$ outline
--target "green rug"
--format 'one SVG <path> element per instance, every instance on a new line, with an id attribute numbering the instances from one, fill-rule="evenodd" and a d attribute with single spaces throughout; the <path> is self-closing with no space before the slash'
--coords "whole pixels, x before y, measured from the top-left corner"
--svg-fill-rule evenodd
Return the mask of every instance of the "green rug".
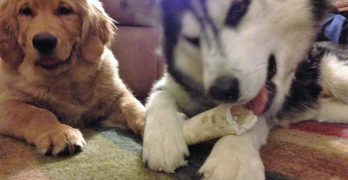
<path id="1" fill-rule="evenodd" d="M 71 157 L 59 157 L 43 156 L 37 153 L 34 147 L 15 139 L 3 136 L 0 136 L 0 179 L 50 179 L 54 180 L 81 179 L 160 179 L 200 179 L 196 172 L 199 166 L 194 166 L 179 170 L 175 176 L 171 174 L 158 173 L 145 168 L 141 160 L 141 153 L 142 149 L 140 139 L 127 130 L 119 129 L 105 129 L 96 127 L 96 128 L 82 130 L 87 143 L 87 145 L 83 152 Z"/>
<path id="2" fill-rule="evenodd" d="M 152 180 L 171 179 L 188 180 L 201 178 L 197 173 L 213 146 L 208 144 L 190 147 L 190 156 L 188 166 L 178 169 L 175 174 L 167 174 L 155 172 L 150 170 L 143 165 L 141 158 L 141 154 L 142 148 L 140 139 L 127 130 L 121 129 L 114 129 L 98 127 L 93 127 L 82 131 L 87 142 L 87 146 L 83 152 L 71 157 L 59 157 L 43 156 L 37 153 L 34 147 L 15 139 L 3 136 L 0 136 L 0 180 L 25 179 L 35 180 L 36 179 L 68 180 L 95 179 L 138 180 L 147 179 Z M 311 133 L 299 132 L 289 129 L 276 130 L 271 136 L 269 144 L 263 148 L 263 157 L 268 170 L 267 175 L 267 179 L 306 179 L 306 177 L 311 177 L 319 172 L 326 175 L 324 179 L 329 179 L 343 177 L 347 177 L 344 168 L 338 165 L 333 161 L 328 161 L 335 151 L 345 162 L 348 156 L 343 150 L 348 147 L 348 141 L 341 139 L 337 139 L 340 143 L 329 146 L 325 149 L 333 149 L 328 153 L 316 148 L 306 147 L 306 149 L 313 154 L 318 154 L 318 156 L 311 157 L 312 161 L 323 162 L 327 162 L 327 167 L 312 168 L 313 163 L 309 163 L 303 162 L 303 159 L 308 158 L 308 153 L 300 153 L 304 147 L 300 146 L 302 139 L 306 141 L 314 136 L 317 140 L 322 139 L 323 144 L 327 144 L 328 140 L 332 141 L 334 137 L 319 136 Z M 295 152 L 296 156 L 289 156 Z M 277 144 L 286 144 L 281 147 Z M 337 171 L 339 167 L 343 171 Z M 340 148 L 337 149 L 338 144 Z"/>

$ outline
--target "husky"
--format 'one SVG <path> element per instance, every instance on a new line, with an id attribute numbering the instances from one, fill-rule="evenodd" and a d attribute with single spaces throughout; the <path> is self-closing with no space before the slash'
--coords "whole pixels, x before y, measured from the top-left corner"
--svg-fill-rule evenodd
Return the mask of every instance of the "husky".
<path id="1" fill-rule="evenodd" d="M 348 123 L 348 62 L 347 49 L 327 43 L 313 45 L 320 28 L 320 23 L 331 5 L 325 0 L 160 0 L 161 20 L 163 35 L 163 53 L 167 61 L 166 73 L 154 86 L 146 104 L 147 114 L 143 145 L 143 160 L 150 169 L 172 173 L 179 167 L 187 165 L 186 157 L 190 154 L 182 132 L 182 114 L 191 117 L 221 104 L 228 103 L 248 108 L 258 115 L 258 121 L 250 131 L 240 136 L 231 135 L 220 138 L 215 144 L 212 151 L 199 171 L 205 179 L 233 179 L 250 180 L 265 179 L 265 169 L 259 154 L 260 147 L 265 144 L 271 127 L 299 121 L 315 119 L 323 122 Z"/>

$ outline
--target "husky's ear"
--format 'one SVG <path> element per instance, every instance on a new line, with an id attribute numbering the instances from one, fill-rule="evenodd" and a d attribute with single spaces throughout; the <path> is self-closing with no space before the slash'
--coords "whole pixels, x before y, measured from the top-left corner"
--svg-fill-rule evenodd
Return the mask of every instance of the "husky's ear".
<path id="1" fill-rule="evenodd" d="M 97 62 L 102 54 L 104 50 L 105 46 L 110 46 L 116 31 L 116 27 L 114 23 L 115 22 L 112 18 L 108 16 L 101 4 L 98 0 L 87 0 L 87 3 L 84 8 L 84 13 L 83 18 L 81 39 L 80 52 L 84 59 L 90 62 Z"/>
<path id="2" fill-rule="evenodd" d="M 13 67 L 16 67 L 22 62 L 24 54 L 17 40 L 18 34 L 18 24 L 15 17 L 16 17 L 16 11 L 15 4 L 17 3 L 11 3 L 10 4 L 11 0 L 4 0 L 0 1 L 0 59 L 4 61 L 7 64 Z"/>

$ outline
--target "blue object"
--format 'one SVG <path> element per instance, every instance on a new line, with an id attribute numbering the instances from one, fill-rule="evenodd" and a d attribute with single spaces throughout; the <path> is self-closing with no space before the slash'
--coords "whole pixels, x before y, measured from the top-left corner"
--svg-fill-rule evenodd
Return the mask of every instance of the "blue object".
<path id="1" fill-rule="evenodd" d="M 330 18 L 329 16 L 326 22 L 328 23 L 325 25 L 324 34 L 327 39 L 335 43 L 343 43 L 340 41 L 344 28 L 344 27 L 346 24 L 346 20 L 347 20 L 344 16 L 340 15 L 332 15 Z M 343 39 L 346 41 L 347 40 L 347 36 Z"/>

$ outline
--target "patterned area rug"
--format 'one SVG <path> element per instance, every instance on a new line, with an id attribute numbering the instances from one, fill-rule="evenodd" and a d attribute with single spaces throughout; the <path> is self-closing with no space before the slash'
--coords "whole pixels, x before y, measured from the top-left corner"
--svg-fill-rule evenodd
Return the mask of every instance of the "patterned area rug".
<path id="1" fill-rule="evenodd" d="M 86 149 L 82 152 L 72 157 L 48 157 L 39 155 L 32 146 L 17 140 L 8 137 L 0 136 L 0 180 L 15 179 L 51 179 L 55 180 L 78 179 L 169 179 L 201 179 L 196 173 L 211 150 L 211 145 L 205 145 L 195 146 L 190 148 L 191 156 L 189 160 L 189 166 L 179 169 L 175 175 L 171 175 L 153 172 L 144 167 L 140 158 L 141 150 L 141 142 L 137 137 L 133 136 L 131 132 L 121 129 L 107 129 L 98 127 L 94 127 L 83 131 L 88 144 Z M 273 131 L 269 139 L 269 143 L 262 148 L 262 154 L 267 170 L 267 179 L 348 179 L 348 126 L 336 125 L 327 125 L 309 122 L 296 125 L 288 129 L 277 129 Z"/>
<path id="2" fill-rule="evenodd" d="M 262 148 L 262 156 L 268 171 L 277 173 L 292 179 L 340 179 L 344 180 L 348 179 L 348 125 L 327 124 L 312 122 L 306 122 L 294 125 L 288 129 L 280 129 L 274 130 L 268 140 L 268 144 Z"/>

